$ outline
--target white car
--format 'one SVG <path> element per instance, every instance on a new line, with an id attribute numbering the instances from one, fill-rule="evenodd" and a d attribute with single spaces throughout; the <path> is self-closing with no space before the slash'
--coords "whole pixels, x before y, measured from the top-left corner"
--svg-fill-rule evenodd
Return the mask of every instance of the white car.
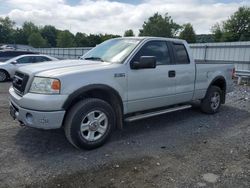
<path id="1" fill-rule="evenodd" d="M 28 55 L 21 55 L 8 60 L 4 62 L 0 62 L 0 82 L 3 82 L 14 77 L 15 72 L 19 67 L 29 65 L 35 63 L 51 61 L 55 61 L 59 59 L 47 55 L 35 54 L 30 54 Z"/>

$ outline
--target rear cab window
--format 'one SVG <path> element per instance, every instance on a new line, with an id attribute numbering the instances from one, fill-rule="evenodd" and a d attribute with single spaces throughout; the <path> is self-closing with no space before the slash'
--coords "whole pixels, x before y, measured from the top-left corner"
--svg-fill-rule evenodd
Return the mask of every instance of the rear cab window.
<path id="1" fill-rule="evenodd" d="M 190 62 L 190 61 L 185 45 L 181 43 L 173 43 L 173 48 L 175 55 L 176 64 L 189 64 Z"/>

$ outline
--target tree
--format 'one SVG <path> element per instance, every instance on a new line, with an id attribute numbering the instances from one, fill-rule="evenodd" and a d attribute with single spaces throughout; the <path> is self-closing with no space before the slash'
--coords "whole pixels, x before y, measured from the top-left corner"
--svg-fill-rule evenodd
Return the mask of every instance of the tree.
<path id="1" fill-rule="evenodd" d="M 13 35 L 13 40 L 15 44 L 27 44 L 27 41 L 26 36 L 22 28 L 16 28 L 18 29 L 14 30 Z"/>
<path id="2" fill-rule="evenodd" d="M 29 42 L 28 40 L 31 34 L 34 33 L 39 33 L 39 29 L 38 28 L 34 23 L 30 22 L 24 22 L 22 26 L 22 31 L 23 29 L 24 37 L 23 39 L 27 45 Z"/>
<path id="3" fill-rule="evenodd" d="M 75 37 L 76 45 L 79 47 L 93 47 L 100 43 L 109 39 L 114 38 L 120 37 L 119 35 L 107 34 L 94 34 L 86 35 L 88 34 L 77 32 L 79 33 L 76 33 Z"/>
<path id="4" fill-rule="evenodd" d="M 148 18 L 148 20 L 143 23 L 142 29 L 139 30 L 139 36 L 149 36 L 168 37 L 172 37 L 176 36 L 177 33 L 180 28 L 180 25 L 176 24 L 171 17 L 166 13 L 164 17 L 158 13 L 155 13 L 152 17 Z"/>
<path id="5" fill-rule="evenodd" d="M 11 20 L 10 19 L 9 17 L 1 18 L 0 16 L 0 43 L 10 43 L 12 40 L 12 35 L 14 30 L 13 28 L 15 23 Z"/>
<path id="6" fill-rule="evenodd" d="M 31 22 L 26 22 L 28 21 L 24 22 L 22 26 L 23 30 L 27 35 L 32 35 L 30 34 L 35 33 L 39 32 L 39 30 L 37 26 L 33 23 Z"/>
<path id="7" fill-rule="evenodd" d="M 226 39 L 234 41 L 245 40 L 250 40 L 250 7 L 240 7 L 227 21 L 223 23 L 223 27 L 225 31 L 225 33 L 229 33 L 230 38 L 226 38 Z"/>
<path id="8" fill-rule="evenodd" d="M 100 35 L 90 34 L 88 37 L 88 41 L 89 47 L 95 47 L 96 45 L 101 43 L 102 41 L 101 36 Z"/>
<path id="9" fill-rule="evenodd" d="M 126 30 L 124 33 L 124 37 L 135 36 L 135 35 L 132 29 L 128 29 L 130 30 Z"/>
<path id="10" fill-rule="evenodd" d="M 241 7 L 232 15 L 231 15 L 229 19 L 223 22 L 222 21 L 221 27 L 218 23 L 212 27 L 212 31 L 214 35 L 216 41 L 227 41 L 225 42 L 234 41 L 246 41 L 250 40 L 250 7 Z"/>
<path id="11" fill-rule="evenodd" d="M 48 46 L 52 47 L 56 47 L 56 41 L 57 33 L 57 29 L 53 26 L 49 25 L 45 25 L 41 30 L 42 31 L 40 31 L 43 38 L 47 41 L 48 45 Z"/>
<path id="12" fill-rule="evenodd" d="M 42 47 L 46 47 L 46 40 L 42 37 L 40 33 L 36 32 L 37 33 L 33 33 L 29 36 L 28 40 L 29 44 L 30 45 L 36 48 Z"/>
<path id="13" fill-rule="evenodd" d="M 102 35 L 104 34 L 101 34 L 99 35 L 101 39 L 101 42 L 103 42 L 110 39 L 115 38 L 122 37 L 120 35 L 106 34 Z"/>
<path id="14" fill-rule="evenodd" d="M 219 42 L 223 39 L 222 38 L 223 33 L 221 27 L 219 23 L 218 23 L 213 26 L 212 27 L 211 32 L 212 30 L 214 40 L 216 41 L 214 42 Z"/>
<path id="15" fill-rule="evenodd" d="M 196 36 L 196 43 L 208 43 L 215 42 L 214 37 L 212 34 L 199 34 L 197 35 Z"/>
<path id="16" fill-rule="evenodd" d="M 75 47 L 75 43 L 74 36 L 70 31 L 66 30 L 62 31 L 59 31 L 58 35 L 57 36 L 57 47 L 64 47 L 62 48 L 69 47 Z"/>
<path id="17" fill-rule="evenodd" d="M 75 36 L 75 40 L 77 48 L 78 47 L 89 47 L 89 43 L 87 34 L 79 32 L 77 32 Z"/>
<path id="18" fill-rule="evenodd" d="M 181 32 L 179 37 L 182 39 L 186 40 L 188 43 L 195 43 L 196 41 L 196 35 L 192 25 L 189 23 L 183 25 L 183 30 Z"/>

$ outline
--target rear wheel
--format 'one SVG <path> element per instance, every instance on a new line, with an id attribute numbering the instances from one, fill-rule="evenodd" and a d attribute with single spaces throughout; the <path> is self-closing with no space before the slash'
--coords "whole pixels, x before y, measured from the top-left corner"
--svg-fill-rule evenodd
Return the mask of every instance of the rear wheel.
<path id="1" fill-rule="evenodd" d="M 66 136 L 70 143 L 78 148 L 89 149 L 93 149 L 98 147 L 102 145 L 107 141 L 110 136 L 115 123 L 114 112 L 111 106 L 105 101 L 99 99 L 91 98 L 79 102 L 72 107 L 66 117 L 65 123 L 64 127 Z"/>
<path id="2" fill-rule="evenodd" d="M 0 82 L 8 81 L 6 80 L 9 78 L 8 73 L 4 70 L 0 70 Z"/>
<path id="3" fill-rule="evenodd" d="M 220 88 L 216 86 L 210 86 L 205 97 L 201 102 L 201 110 L 206 113 L 211 114 L 213 114 L 219 111 L 220 105 L 221 107 L 222 92 Z"/>

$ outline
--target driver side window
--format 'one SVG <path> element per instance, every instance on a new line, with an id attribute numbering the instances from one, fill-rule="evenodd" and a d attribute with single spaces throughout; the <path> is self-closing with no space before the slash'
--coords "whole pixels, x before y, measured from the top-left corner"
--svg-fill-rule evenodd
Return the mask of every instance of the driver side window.
<path id="1" fill-rule="evenodd" d="M 137 53 L 133 59 L 132 62 L 136 62 L 135 61 L 139 62 L 141 56 L 155 56 L 157 65 L 166 65 L 171 64 L 171 60 L 169 50 L 167 44 L 167 42 L 163 41 L 151 41 L 144 44 L 144 45 Z"/>

